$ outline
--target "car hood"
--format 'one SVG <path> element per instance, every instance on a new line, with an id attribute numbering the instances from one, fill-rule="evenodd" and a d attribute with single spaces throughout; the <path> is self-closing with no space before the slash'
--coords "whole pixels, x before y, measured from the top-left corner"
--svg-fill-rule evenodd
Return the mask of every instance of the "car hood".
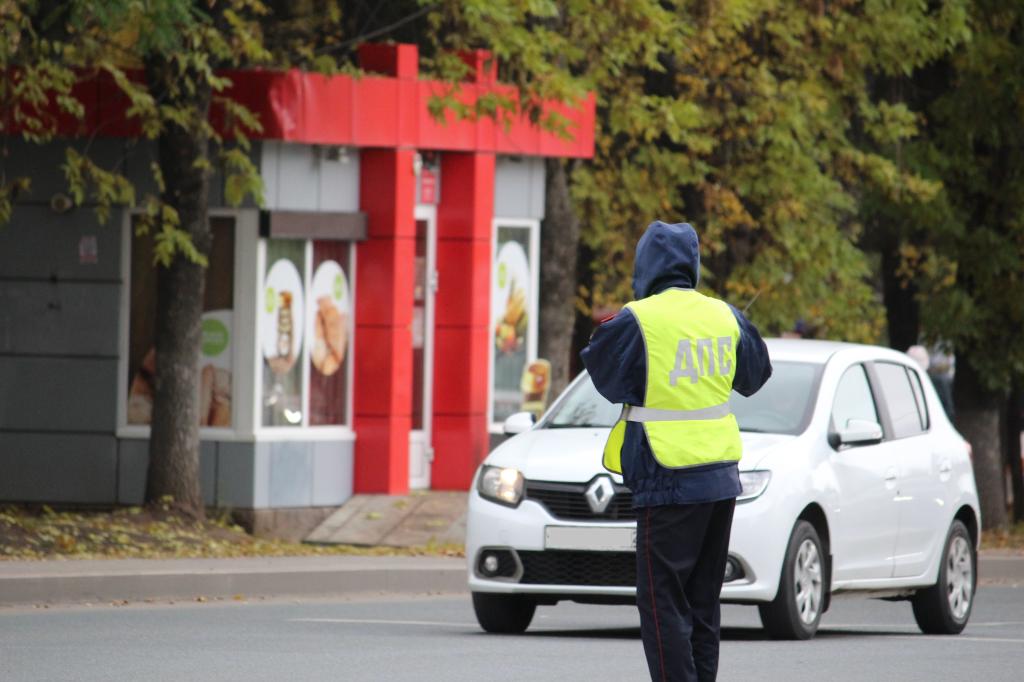
<path id="1" fill-rule="evenodd" d="M 518 435 L 504 442 L 493 451 L 486 460 L 489 465 L 518 468 L 528 480 L 583 482 L 591 480 L 596 474 L 606 472 L 601 463 L 603 447 L 610 431 L 606 428 L 568 428 L 564 429 L 535 429 Z M 741 433 L 744 451 L 739 467 L 741 471 L 756 469 L 769 454 L 780 449 L 795 440 L 796 436 L 777 434 L 749 433 Z"/>

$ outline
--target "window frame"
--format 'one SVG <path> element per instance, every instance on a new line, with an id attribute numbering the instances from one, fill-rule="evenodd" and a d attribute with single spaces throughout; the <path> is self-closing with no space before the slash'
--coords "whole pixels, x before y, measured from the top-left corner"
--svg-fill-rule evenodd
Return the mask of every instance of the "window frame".
<path id="1" fill-rule="evenodd" d="M 526 360 L 527 364 L 537 359 L 538 333 L 540 265 L 539 260 L 540 232 L 540 219 L 531 218 L 494 217 L 492 221 L 490 259 L 491 271 L 488 282 L 488 355 L 487 414 L 488 431 L 492 434 L 503 434 L 503 422 L 494 422 L 494 382 L 496 357 L 491 322 L 494 313 L 490 306 L 490 287 L 494 277 L 493 269 L 498 250 L 498 231 L 500 227 L 529 228 L 529 248 L 531 291 L 526 343 Z"/>
<path id="2" fill-rule="evenodd" d="M 293 439 L 300 434 L 303 441 L 354 440 L 353 422 L 355 413 L 353 401 L 354 363 L 348 362 L 346 424 L 308 426 L 308 346 L 303 344 L 304 393 L 303 398 L 303 423 L 298 426 L 262 426 L 262 353 L 259 348 L 259 296 L 266 273 L 265 238 L 259 235 L 259 209 L 209 208 L 209 218 L 228 217 L 235 220 L 233 296 L 234 330 L 232 368 L 232 427 L 199 426 L 199 440 L 226 442 L 280 441 Z M 116 410 L 115 436 L 120 439 L 149 440 L 152 426 L 127 423 L 129 338 L 131 306 L 132 218 L 143 213 L 139 208 L 122 211 L 120 245 L 122 293 L 119 307 Z M 355 303 L 357 299 L 357 241 L 350 241 L 347 270 L 352 307 L 348 322 L 348 358 L 355 357 L 358 340 L 355 335 Z M 303 286 L 308 290 L 311 283 L 312 239 L 305 239 L 306 272 Z"/>
<path id="3" fill-rule="evenodd" d="M 255 341 L 247 332 L 255 323 L 255 300 L 251 310 L 241 293 L 250 290 L 251 282 L 246 280 L 255 252 L 255 240 L 258 235 L 258 212 L 250 209 L 209 208 L 208 218 L 234 218 L 233 324 L 234 336 L 232 343 L 232 427 L 199 426 L 199 436 L 201 441 L 240 441 L 253 440 L 253 417 L 238 398 L 251 390 L 251 377 L 244 376 L 248 356 L 255 351 Z M 133 208 L 122 211 L 121 222 L 122 229 L 120 247 L 122 292 L 119 314 L 117 376 L 117 400 L 115 437 L 122 439 L 148 440 L 151 436 L 151 425 L 129 424 L 127 420 L 129 369 L 131 301 L 131 283 L 133 218 L 144 213 L 141 209 Z"/>
<path id="4" fill-rule="evenodd" d="M 337 425 L 309 425 L 310 383 L 310 347 L 304 333 L 300 360 L 302 376 L 302 423 L 292 426 L 267 426 L 262 423 L 263 409 L 263 354 L 260 348 L 258 307 L 260 299 L 259 292 L 263 292 L 267 270 L 267 259 L 266 252 L 268 237 L 259 237 L 256 247 L 255 280 L 253 300 L 254 307 L 251 331 L 253 342 L 252 362 L 253 402 L 251 409 L 254 436 L 261 441 L 287 440 L 299 433 L 303 434 L 302 440 L 335 440 L 342 439 L 355 440 L 353 421 L 354 417 L 353 394 L 354 362 L 346 362 L 346 406 L 344 423 Z M 349 241 L 348 263 L 344 264 L 349 282 L 349 293 L 351 300 L 351 313 L 347 318 L 348 346 L 347 352 L 349 361 L 355 356 L 356 264 L 357 242 Z M 318 240 L 306 238 L 293 240 L 303 242 L 303 283 L 305 314 L 309 311 L 308 293 L 311 287 L 313 275 L 313 242 Z"/>

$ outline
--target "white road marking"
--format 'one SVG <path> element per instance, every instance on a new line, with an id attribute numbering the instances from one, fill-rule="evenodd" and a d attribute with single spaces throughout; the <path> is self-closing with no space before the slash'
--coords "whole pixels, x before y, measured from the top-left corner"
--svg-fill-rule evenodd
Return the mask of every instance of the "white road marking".
<path id="1" fill-rule="evenodd" d="M 287 621 L 292 622 L 328 623 L 343 624 L 378 625 L 402 625 L 436 627 L 451 627 L 466 628 L 474 630 L 481 630 L 480 626 L 475 623 L 432 621 L 398 620 L 365 619 L 327 618 L 294 618 Z M 530 627 L 528 632 L 547 632 L 576 631 L 577 627 L 567 625 L 560 627 L 551 626 L 543 627 Z M 592 628 L 599 631 L 604 628 Z"/>
<path id="2" fill-rule="evenodd" d="M 301 622 L 324 623 L 376 625 L 404 625 L 438 627 L 456 627 L 479 628 L 476 624 L 450 622 L 434 621 L 393 620 L 330 618 L 295 618 L 287 620 L 290 622 Z"/>
<path id="3" fill-rule="evenodd" d="M 397 625 L 435 627 L 453 627 L 479 630 L 479 625 L 472 623 L 433 621 L 331 618 L 294 618 L 287 621 L 294 622 L 371 625 Z M 922 641 L 963 642 L 982 642 L 1024 644 L 1024 639 L 1016 638 L 980 637 L 965 635 L 948 636 L 942 635 L 907 634 L 893 633 L 890 637 Z M 821 632 L 856 634 L 856 629 L 892 629 L 901 628 L 905 629 L 913 627 L 904 625 L 856 624 L 843 624 L 824 627 Z M 530 628 L 530 631 L 551 631 L 572 630 L 573 627 L 560 627 Z M 971 627 L 986 626 L 997 626 L 1016 623 L 972 623 Z"/>
<path id="4" fill-rule="evenodd" d="M 822 626 L 822 630 L 826 630 L 830 628 L 841 628 L 845 629 L 852 628 L 885 629 L 909 629 L 914 631 L 918 630 L 917 626 L 909 624 L 881 624 L 877 623 L 869 624 L 845 623 L 830 623 Z M 990 622 L 977 623 L 972 621 L 968 623 L 968 628 L 983 627 L 999 627 L 1017 625 L 1024 625 L 1024 621 Z"/>

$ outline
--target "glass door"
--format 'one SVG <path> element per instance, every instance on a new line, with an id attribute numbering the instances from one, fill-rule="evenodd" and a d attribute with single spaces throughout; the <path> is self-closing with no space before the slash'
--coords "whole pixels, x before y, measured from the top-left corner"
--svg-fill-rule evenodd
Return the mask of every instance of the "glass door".
<path id="1" fill-rule="evenodd" d="M 431 446 L 431 433 L 434 325 L 434 301 L 437 284 L 436 259 L 436 216 L 434 206 L 416 208 L 416 239 L 412 333 L 413 361 L 413 396 L 412 429 L 410 436 L 409 489 L 426 489 L 430 487 L 431 463 L 433 459 L 433 450 Z"/>

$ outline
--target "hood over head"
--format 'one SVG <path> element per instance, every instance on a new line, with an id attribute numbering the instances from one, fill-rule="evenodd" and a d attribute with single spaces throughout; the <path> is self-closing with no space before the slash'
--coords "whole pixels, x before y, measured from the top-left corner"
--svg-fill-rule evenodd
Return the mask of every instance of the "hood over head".
<path id="1" fill-rule="evenodd" d="M 633 276 L 634 297 L 638 300 L 650 296 L 671 287 L 695 288 L 699 280 L 699 241 L 695 229 L 688 223 L 668 224 L 656 220 L 650 224 L 637 244 Z"/>

